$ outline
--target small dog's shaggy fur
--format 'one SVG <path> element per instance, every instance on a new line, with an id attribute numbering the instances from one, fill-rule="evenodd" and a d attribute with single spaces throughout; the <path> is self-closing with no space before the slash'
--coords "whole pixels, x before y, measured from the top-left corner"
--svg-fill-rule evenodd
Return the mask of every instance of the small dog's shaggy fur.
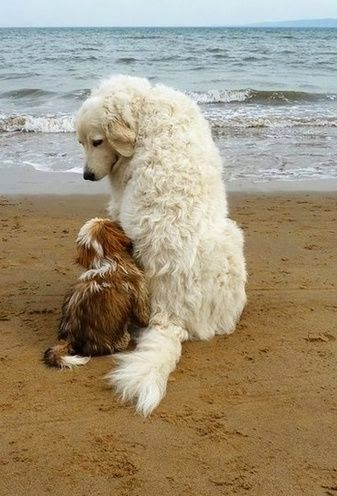
<path id="1" fill-rule="evenodd" d="M 118 368 L 110 374 L 109 380 L 125 400 L 135 400 L 139 412 L 148 415 L 157 406 L 165 394 L 168 377 L 181 356 L 181 343 L 187 339 L 209 339 L 218 334 L 232 333 L 246 303 L 245 287 L 246 273 L 243 246 L 243 235 L 237 224 L 228 218 L 226 195 L 222 177 L 222 159 L 212 138 L 210 128 L 197 105 L 188 96 L 162 85 L 152 85 L 145 79 L 117 75 L 102 83 L 83 104 L 78 114 L 76 124 L 78 139 L 83 144 L 87 158 L 84 174 L 85 179 L 96 180 L 108 175 L 111 183 L 112 195 L 109 211 L 112 219 L 117 220 L 133 242 L 135 256 L 143 267 L 149 281 L 151 298 L 150 327 L 144 331 L 134 352 L 118 355 Z"/>
<path id="2" fill-rule="evenodd" d="M 143 273 L 136 265 L 130 253 L 132 245 L 130 240 L 124 233 L 117 224 L 108 219 L 95 218 L 87 222 L 80 231 L 77 240 L 77 262 L 86 269 L 65 299 L 62 308 L 62 316 L 58 333 L 58 343 L 44 352 L 44 360 L 47 365 L 63 368 L 81 365 L 87 362 L 90 356 L 107 354 L 127 349 L 130 338 L 128 327 L 130 321 L 143 328 L 148 325 L 150 311 L 148 291 Z"/>

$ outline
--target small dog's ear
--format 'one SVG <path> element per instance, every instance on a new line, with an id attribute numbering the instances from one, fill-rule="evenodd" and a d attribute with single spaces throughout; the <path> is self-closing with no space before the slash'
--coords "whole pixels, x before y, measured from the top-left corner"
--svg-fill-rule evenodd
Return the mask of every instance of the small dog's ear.
<path id="1" fill-rule="evenodd" d="M 105 233 L 101 233 L 104 235 L 99 240 L 104 247 L 106 252 L 111 252 L 126 251 L 130 254 L 132 254 L 133 247 L 131 239 L 126 235 L 118 223 L 108 221 L 105 225 Z"/>
<path id="2" fill-rule="evenodd" d="M 131 255 L 133 255 L 133 245 L 132 241 L 128 238 L 126 238 L 126 240 L 124 242 L 124 246 L 126 251 Z"/>
<path id="3" fill-rule="evenodd" d="M 107 139 L 110 144 L 121 156 L 126 157 L 130 157 L 133 155 L 136 138 L 136 134 L 131 128 L 129 124 L 120 116 L 107 114 L 105 119 L 102 124 Z"/>
<path id="4" fill-rule="evenodd" d="M 130 253 L 131 254 L 133 249 L 132 242 L 129 237 L 127 237 L 123 231 L 119 228 L 118 231 L 115 231 L 114 236 L 115 242 L 119 244 L 122 249 Z"/>
<path id="5" fill-rule="evenodd" d="M 95 253 L 93 249 L 82 246 L 77 245 L 76 252 L 75 262 L 81 266 L 87 269 L 89 269 L 91 266 L 93 262 L 95 255 Z"/>
<path id="6" fill-rule="evenodd" d="M 133 256 L 133 244 L 131 240 L 129 238 L 129 241 L 127 245 L 126 246 L 126 250 L 129 254 L 129 255 Z"/>

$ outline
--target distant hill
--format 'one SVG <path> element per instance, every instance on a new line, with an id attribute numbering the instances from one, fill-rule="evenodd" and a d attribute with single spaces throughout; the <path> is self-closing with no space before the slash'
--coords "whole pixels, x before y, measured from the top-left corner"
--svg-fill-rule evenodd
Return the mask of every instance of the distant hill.
<path id="1" fill-rule="evenodd" d="M 248 26 L 253 27 L 277 27 L 292 28 L 290 27 L 298 28 L 302 27 L 315 28 L 337 28 L 337 19 L 328 18 L 326 19 L 310 19 L 289 21 L 266 22 L 251 24 Z"/>

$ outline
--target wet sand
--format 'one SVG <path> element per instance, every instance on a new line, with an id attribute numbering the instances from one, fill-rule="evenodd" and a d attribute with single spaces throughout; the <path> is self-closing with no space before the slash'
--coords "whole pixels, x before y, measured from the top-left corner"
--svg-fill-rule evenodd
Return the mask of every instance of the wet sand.
<path id="1" fill-rule="evenodd" d="M 73 264 L 74 239 L 81 224 L 90 217 L 104 214 L 105 196 L 58 196 L 1 197 L 0 308 L 0 495 L 149 496 L 298 495 L 337 495 L 337 329 L 337 274 L 336 253 L 337 193 L 303 193 L 232 195 L 230 199 L 232 217 L 245 229 L 249 275 L 248 294 L 249 302 L 236 332 L 228 338 L 219 337 L 209 342 L 191 342 L 184 345 L 182 360 L 170 380 L 166 398 L 149 420 L 138 417 L 130 406 L 121 405 L 101 378 L 114 366 L 112 357 L 95 358 L 79 370 L 63 372 L 47 369 L 40 360 L 42 352 L 54 342 L 62 298 L 79 271 Z"/>
<path id="2" fill-rule="evenodd" d="M 106 178 L 98 182 L 84 181 L 81 173 L 68 172 L 49 172 L 38 170 L 28 167 L 19 167 L 5 168 L 1 170 L 0 195 L 18 196 L 19 195 L 43 195 L 47 194 L 52 195 L 108 195 L 110 192 L 109 180 Z M 298 181 L 294 180 L 270 181 L 253 181 L 245 179 L 237 179 L 233 181 L 226 181 L 226 187 L 227 191 L 235 193 L 261 193 L 265 194 L 278 193 L 296 193 L 313 192 L 328 193 L 337 191 L 337 179 L 317 179 Z M 83 165 L 81 161 L 80 165 L 81 169 Z"/>

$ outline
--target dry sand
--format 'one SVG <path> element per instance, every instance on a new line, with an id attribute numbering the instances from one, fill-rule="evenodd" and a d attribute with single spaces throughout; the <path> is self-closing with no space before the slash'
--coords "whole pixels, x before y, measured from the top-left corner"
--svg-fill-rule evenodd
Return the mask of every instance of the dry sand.
<path id="1" fill-rule="evenodd" d="M 151 418 L 145 420 L 135 415 L 132 407 L 120 405 L 112 392 L 106 388 L 102 376 L 114 366 L 112 357 L 96 358 L 79 370 L 62 372 L 48 369 L 39 361 L 43 350 L 54 342 L 61 303 L 65 292 L 78 273 L 72 262 L 75 235 L 84 220 L 103 213 L 104 198 L 91 196 L 47 197 L 3 197 L 1 201 L 0 372 L 1 402 L 0 495 L 70 495 L 149 496 L 288 495 L 337 495 L 337 366 L 336 362 L 337 276 L 336 252 L 337 194 L 296 194 L 291 195 L 235 195 L 231 197 L 232 215 L 246 230 L 249 277 L 248 294 L 249 302 L 236 332 L 229 338 L 218 337 L 210 342 L 191 342 L 184 345 L 183 357 L 169 383 L 167 396 Z"/>

